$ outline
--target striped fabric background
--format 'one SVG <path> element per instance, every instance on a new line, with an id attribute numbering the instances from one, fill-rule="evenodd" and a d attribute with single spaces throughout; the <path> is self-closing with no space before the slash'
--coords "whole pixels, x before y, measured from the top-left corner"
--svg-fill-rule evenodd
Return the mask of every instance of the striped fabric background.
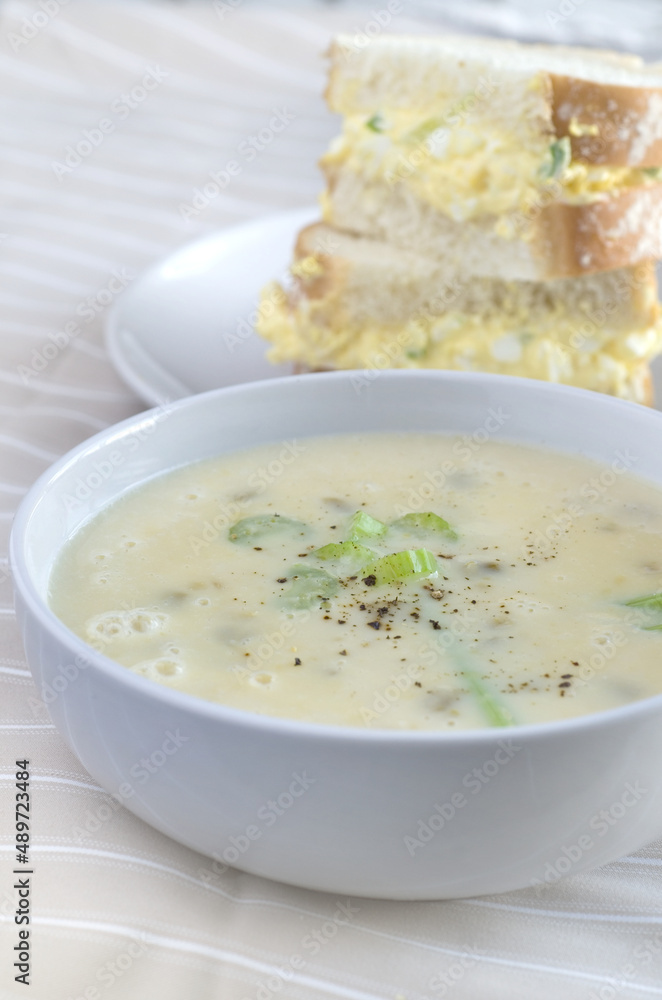
<path id="1" fill-rule="evenodd" d="M 192 238 L 264 213 L 313 203 L 321 184 L 314 163 L 337 127 L 321 102 L 325 68 L 320 55 L 336 29 L 358 30 L 385 4 L 262 3 L 238 0 L 201 4 L 43 0 L 28 4 L 8 0 L 0 6 L 0 743 L 0 997 L 51 1000 L 273 1000 L 419 1000 L 450 996 L 459 1000 L 605 1000 L 662 996 L 662 843 L 595 872 L 535 891 L 455 902 L 403 904 L 339 898 L 289 888 L 234 871 L 216 873 L 210 861 L 150 830 L 93 783 L 57 735 L 26 668 L 13 612 L 6 546 L 13 510 L 31 483 L 57 457 L 94 432 L 144 407 L 112 370 L 102 341 L 104 305 L 146 266 Z M 590 38 L 654 53 L 662 25 L 660 9 L 585 0 L 527 4 L 525 17 L 510 5 L 486 2 L 458 4 L 455 14 L 459 26 L 562 40 Z M 14 760 L 32 760 L 33 961 L 30 987 L 15 982 Z M 274 108 L 287 109 L 295 118 L 202 212 L 185 220 L 179 207 L 271 117 Z M 403 1 L 395 30 L 444 22 L 439 3 Z M 67 166 L 67 150 L 107 119 L 114 125 L 78 164 Z"/>

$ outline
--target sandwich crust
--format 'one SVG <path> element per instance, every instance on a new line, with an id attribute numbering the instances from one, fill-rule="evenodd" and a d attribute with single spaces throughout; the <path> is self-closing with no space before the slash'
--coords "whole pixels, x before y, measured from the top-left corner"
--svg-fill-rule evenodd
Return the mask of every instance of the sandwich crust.
<path id="1" fill-rule="evenodd" d="M 538 225 L 533 228 L 532 251 L 537 255 L 542 277 L 566 277 L 630 266 L 662 256 L 662 184 L 641 189 L 631 188 L 604 200 L 585 204 L 552 203 L 541 212 Z"/>
<path id="2" fill-rule="evenodd" d="M 592 81 L 554 74 L 551 76 L 552 88 L 552 121 L 558 138 L 569 136 L 574 160 L 588 164 L 644 168 L 662 165 L 662 89 L 605 84 L 597 84 Z"/>

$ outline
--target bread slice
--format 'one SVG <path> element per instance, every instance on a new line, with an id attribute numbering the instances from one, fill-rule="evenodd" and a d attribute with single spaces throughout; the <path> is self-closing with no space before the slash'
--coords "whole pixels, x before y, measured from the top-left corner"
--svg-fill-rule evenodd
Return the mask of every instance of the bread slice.
<path id="1" fill-rule="evenodd" d="M 588 204 L 572 204 L 553 200 L 553 192 L 528 209 L 499 215 L 489 214 L 466 220 L 454 220 L 448 213 L 429 204 L 413 191 L 410 183 L 401 181 L 393 185 L 345 170 L 327 171 L 328 187 L 321 201 L 325 221 L 335 228 L 377 240 L 385 240 L 402 249 L 412 249 L 446 264 L 452 260 L 472 274 L 512 280 L 538 281 L 577 276 L 636 265 L 662 256 L 662 184 L 656 184 L 646 188 L 632 188 Z"/>
<path id="2" fill-rule="evenodd" d="M 331 109 L 344 115 L 370 115 L 390 109 L 411 109 L 439 115 L 464 112 L 457 101 L 517 134 L 524 140 L 523 147 L 542 130 L 551 138 L 569 137 L 573 160 L 600 165 L 651 167 L 662 165 L 662 64 L 645 64 L 639 57 L 601 50 L 577 47 L 534 45 L 500 40 L 453 36 L 409 36 L 384 34 L 369 41 L 359 36 L 339 35 L 330 48 L 331 68 L 326 96 Z"/>
<path id="3" fill-rule="evenodd" d="M 662 350 L 662 327 L 653 266 L 648 263 L 586 277 L 545 282 L 517 282 L 471 277 L 465 269 L 455 269 L 411 250 L 401 251 L 387 244 L 350 235 L 319 223 L 302 230 L 295 249 L 294 284 L 288 291 L 272 283 L 263 293 L 256 329 L 273 344 L 271 356 L 275 362 L 290 361 L 309 369 L 443 368 L 486 371 L 532 377 L 594 389 L 639 402 L 651 403 L 650 359 Z"/>

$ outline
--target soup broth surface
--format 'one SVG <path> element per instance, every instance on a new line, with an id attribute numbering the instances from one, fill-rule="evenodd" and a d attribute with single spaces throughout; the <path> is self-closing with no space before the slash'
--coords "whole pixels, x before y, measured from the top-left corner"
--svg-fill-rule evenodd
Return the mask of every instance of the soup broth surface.
<path id="1" fill-rule="evenodd" d="M 85 524 L 63 549 L 50 578 L 50 604 L 56 614 L 88 643 L 137 673 L 170 687 L 245 710 L 314 722 L 379 729 L 447 730 L 551 721 L 611 708 L 662 692 L 662 600 L 653 599 L 662 589 L 662 490 L 628 473 L 628 456 L 616 456 L 612 466 L 513 444 L 427 434 L 360 434 L 283 442 L 182 467 L 132 490 Z"/>

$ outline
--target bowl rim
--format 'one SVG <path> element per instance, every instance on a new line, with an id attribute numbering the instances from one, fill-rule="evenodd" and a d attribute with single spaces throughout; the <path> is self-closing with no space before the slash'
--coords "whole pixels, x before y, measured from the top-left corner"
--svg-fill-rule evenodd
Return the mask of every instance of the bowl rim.
<path id="1" fill-rule="evenodd" d="M 166 706 L 224 724 L 294 737 L 312 738 L 322 742 L 420 747 L 421 744 L 440 748 L 449 745 L 481 744 L 492 745 L 521 738 L 530 741 L 553 739 L 580 730 L 600 728 L 662 711 L 662 692 L 624 705 L 563 720 L 461 730 L 454 732 L 434 730 L 396 730 L 317 723 L 240 709 L 171 688 L 136 673 L 88 644 L 60 620 L 42 596 L 28 568 L 25 552 L 34 511 L 46 491 L 55 487 L 58 480 L 82 458 L 93 453 L 116 439 L 152 424 L 157 414 L 202 406 L 212 399 L 250 392 L 282 391 L 281 386 L 323 381 L 346 381 L 360 369 L 294 375 L 218 388 L 163 403 L 115 423 L 86 439 L 64 454 L 39 476 L 22 500 L 15 515 L 9 541 L 9 565 L 16 600 L 20 597 L 42 628 L 86 663 L 84 670 L 99 671 L 110 680 L 142 697 L 152 698 Z M 402 369 L 378 371 L 379 380 L 431 378 L 435 381 L 463 381 L 520 387 L 560 396 L 584 396 L 596 407 L 623 408 L 662 423 L 662 412 L 631 402 L 581 388 L 506 375 L 442 370 Z M 130 490 L 189 463 L 185 462 L 160 471 L 132 485 Z"/>

